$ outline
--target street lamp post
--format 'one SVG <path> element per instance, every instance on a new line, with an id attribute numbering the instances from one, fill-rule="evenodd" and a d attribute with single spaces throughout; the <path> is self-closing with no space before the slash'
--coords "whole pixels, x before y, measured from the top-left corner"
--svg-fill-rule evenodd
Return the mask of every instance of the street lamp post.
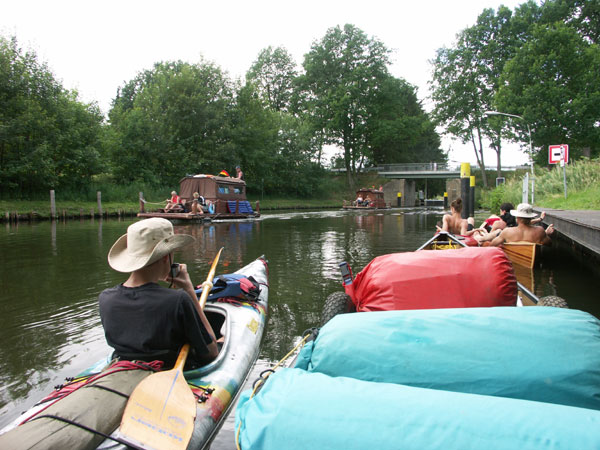
<path id="1" fill-rule="evenodd" d="M 534 189 L 535 183 L 534 172 L 533 155 L 533 151 L 531 133 L 530 128 L 528 124 L 522 116 L 515 115 L 496 111 L 487 111 L 483 114 L 487 116 L 491 116 L 500 115 L 515 118 L 523 120 L 523 121 L 527 127 L 528 131 L 530 152 L 530 165 L 532 178 L 531 181 L 531 204 L 534 205 Z"/>

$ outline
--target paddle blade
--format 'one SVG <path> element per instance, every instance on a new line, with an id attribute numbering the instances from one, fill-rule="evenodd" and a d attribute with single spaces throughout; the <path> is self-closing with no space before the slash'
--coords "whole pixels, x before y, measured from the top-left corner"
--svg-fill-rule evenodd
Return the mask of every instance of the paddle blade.
<path id="1" fill-rule="evenodd" d="M 131 395 L 124 412 L 120 428 L 120 433 L 123 439 L 140 448 L 168 450 L 186 449 L 194 429 L 194 421 L 196 414 L 196 400 L 185 379 L 180 368 L 167 371 L 152 374 L 141 382 L 135 389 Z"/>

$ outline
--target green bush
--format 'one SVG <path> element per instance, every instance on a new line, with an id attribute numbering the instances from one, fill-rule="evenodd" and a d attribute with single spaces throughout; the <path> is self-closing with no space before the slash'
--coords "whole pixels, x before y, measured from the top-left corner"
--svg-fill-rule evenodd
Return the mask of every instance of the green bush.
<path id="1" fill-rule="evenodd" d="M 568 198 L 564 200 L 564 188 L 563 169 L 557 165 L 548 170 L 536 169 L 535 174 L 535 205 L 543 207 L 569 209 L 600 209 L 600 201 L 597 194 L 600 189 L 600 159 L 591 159 L 583 158 L 570 164 L 566 168 L 567 190 Z M 522 175 L 507 179 L 505 184 L 494 189 L 482 191 L 481 202 L 482 207 L 491 211 L 496 211 L 502 202 L 509 201 L 516 205 L 522 201 Z"/>

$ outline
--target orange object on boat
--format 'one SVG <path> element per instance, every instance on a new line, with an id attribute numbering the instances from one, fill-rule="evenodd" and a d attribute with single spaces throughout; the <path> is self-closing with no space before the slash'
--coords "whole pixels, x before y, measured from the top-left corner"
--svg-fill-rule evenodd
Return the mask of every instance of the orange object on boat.
<path id="1" fill-rule="evenodd" d="M 359 273 L 346 291 L 351 297 L 358 312 L 392 310 L 504 306 L 515 306 L 517 298 L 517 282 L 511 263 L 501 249 L 494 247 L 480 248 L 468 247 L 441 251 L 421 251 L 383 255 L 374 259 Z"/>

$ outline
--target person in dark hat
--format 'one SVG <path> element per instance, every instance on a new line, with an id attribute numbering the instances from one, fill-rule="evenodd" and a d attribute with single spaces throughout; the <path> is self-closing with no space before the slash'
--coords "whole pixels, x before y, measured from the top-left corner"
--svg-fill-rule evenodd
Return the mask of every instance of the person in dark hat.
<path id="1" fill-rule="evenodd" d="M 170 221 L 162 218 L 151 218 L 129 225 L 126 234 L 120 237 L 109 251 L 108 260 L 110 266 L 120 272 L 129 273 L 128 279 L 123 283 L 103 291 L 99 297 L 100 316 L 107 342 L 114 350 L 114 357 L 125 360 L 162 361 L 167 369 L 174 365 L 180 349 L 187 341 L 191 347 L 186 368 L 196 367 L 207 363 L 216 358 L 218 351 L 214 332 L 198 302 L 193 285 L 185 264 L 172 268 L 173 252 L 193 242 L 194 238 L 188 235 L 176 234 Z M 168 281 L 175 289 L 171 289 L 158 285 L 159 281 Z"/>

